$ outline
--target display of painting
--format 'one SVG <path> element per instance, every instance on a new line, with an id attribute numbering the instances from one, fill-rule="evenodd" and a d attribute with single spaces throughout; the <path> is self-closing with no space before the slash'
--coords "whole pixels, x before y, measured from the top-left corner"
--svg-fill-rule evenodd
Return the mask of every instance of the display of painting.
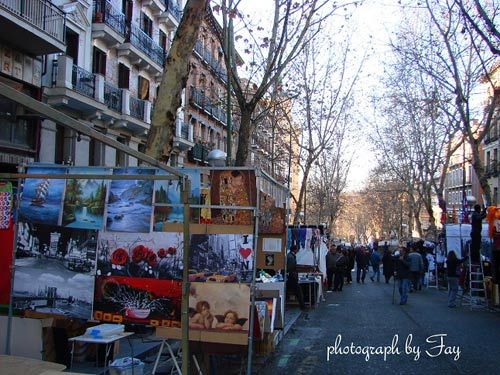
<path id="1" fill-rule="evenodd" d="M 161 232 L 163 224 L 182 221 L 182 206 L 179 212 L 180 193 L 177 181 L 158 180 L 52 179 L 26 179 L 20 205 L 14 288 L 14 304 L 17 309 L 29 309 L 85 319 L 93 318 L 102 321 L 120 323 L 125 322 L 180 327 L 183 233 Z M 193 234 L 191 238 L 189 265 L 190 278 L 196 291 L 190 299 L 191 317 L 196 314 L 198 302 L 203 301 L 210 305 L 216 320 L 208 330 L 229 330 L 229 323 L 234 320 L 231 330 L 248 330 L 249 303 L 250 299 L 249 288 L 242 283 L 251 283 L 254 265 L 253 236 L 249 234 Z M 209 194 L 213 204 L 255 205 L 255 196 L 247 185 L 255 176 L 253 171 L 212 171 L 212 181 L 216 189 Z M 109 168 L 45 167 L 33 166 L 27 169 L 29 174 L 116 174 L 153 175 L 157 170 L 144 168 L 113 169 Z M 209 212 L 212 221 L 227 224 L 251 224 L 252 216 L 222 209 Z M 190 203 L 200 203 L 200 171 L 182 170 L 190 175 L 191 183 Z M 211 288 L 202 284 L 216 282 Z M 237 189 L 236 198 L 229 198 Z"/>
<path id="2" fill-rule="evenodd" d="M 321 238 L 321 231 L 319 228 L 297 227 L 287 228 L 287 238 L 288 250 L 292 244 L 297 245 L 299 250 L 296 254 L 297 264 L 315 266 L 319 264 L 322 255 L 320 254 L 322 245 Z"/>
<path id="3" fill-rule="evenodd" d="M 115 174 L 152 175 L 156 173 L 156 169 L 140 168 L 118 169 L 94 167 L 85 168 L 77 167 L 30 166 L 26 173 L 45 175 L 49 178 L 29 178 L 25 180 L 20 202 L 13 301 L 17 309 L 28 309 L 86 319 L 94 318 L 117 323 L 124 321 L 149 324 L 180 324 L 180 307 L 181 283 L 169 274 L 177 247 L 182 247 L 182 236 L 178 234 L 160 235 L 151 231 L 153 206 L 153 180 L 113 180 L 89 178 L 50 179 L 50 174 L 105 175 Z"/>

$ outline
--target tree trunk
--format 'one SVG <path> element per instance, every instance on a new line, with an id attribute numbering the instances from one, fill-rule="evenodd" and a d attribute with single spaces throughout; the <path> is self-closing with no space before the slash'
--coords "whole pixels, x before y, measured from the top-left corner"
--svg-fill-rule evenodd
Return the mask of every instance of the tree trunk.
<path id="1" fill-rule="evenodd" d="M 297 202 L 295 215 L 293 224 L 298 226 L 299 222 L 300 214 L 302 207 L 304 204 L 306 189 L 307 182 L 309 173 L 310 173 L 310 164 L 306 164 L 306 168 L 305 169 L 298 200 Z"/>
<path id="2" fill-rule="evenodd" d="M 156 100 L 146 146 L 145 154 L 163 162 L 168 161 L 173 145 L 173 138 L 175 131 L 175 122 L 177 109 L 181 106 L 181 99 L 182 91 L 186 86 L 190 68 L 189 62 L 197 37 L 199 28 L 207 12 L 207 7 L 210 0 L 188 0 L 184 9 L 184 13 L 177 30 L 167 57 L 157 99 Z"/>
<path id="3" fill-rule="evenodd" d="M 249 147 L 249 143 L 251 139 L 252 124 L 251 119 L 255 106 L 247 103 L 244 105 L 240 102 L 241 119 L 240 126 L 238 134 L 238 144 L 235 162 L 235 166 L 245 166 L 247 162 L 248 156 Z"/>

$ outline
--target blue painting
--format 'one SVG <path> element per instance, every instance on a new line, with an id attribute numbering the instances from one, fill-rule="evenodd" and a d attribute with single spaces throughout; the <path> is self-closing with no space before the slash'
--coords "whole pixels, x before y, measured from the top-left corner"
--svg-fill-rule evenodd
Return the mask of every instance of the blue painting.
<path id="1" fill-rule="evenodd" d="M 106 230 L 117 232 L 129 232 L 146 233 L 150 232 L 151 226 L 152 212 L 153 180 L 142 180 L 112 180 L 109 191 L 106 220 Z M 113 170 L 113 175 L 155 175 L 155 169 L 139 168 L 123 168 Z"/>
<path id="2" fill-rule="evenodd" d="M 178 180 L 155 180 L 155 187 L 154 231 L 163 231 L 163 224 L 172 223 L 184 223 L 183 208 L 181 196 L 181 187 Z M 191 185 L 189 200 L 189 204 L 200 204 L 200 184 L 201 186 L 200 170 L 196 169 L 176 169 L 182 173 L 188 175 Z M 200 208 L 191 208 L 190 215 L 190 223 L 199 223 Z M 164 175 L 168 173 L 164 171 L 159 171 L 158 175 Z"/>
<path id="3" fill-rule="evenodd" d="M 66 185 L 63 208 L 62 225 L 72 228 L 91 229 L 102 229 L 105 203 L 108 189 L 109 180 L 99 179 L 83 179 L 70 179 L 66 180 Z M 68 170 L 69 174 L 111 174 L 111 168 L 85 167 L 75 167 Z"/>
<path id="4" fill-rule="evenodd" d="M 65 187 L 65 179 L 35 178 L 27 178 L 24 183 L 20 204 L 19 215 L 19 220 L 35 223 L 41 223 L 49 225 L 58 225 L 60 220 L 63 196 Z M 43 174 L 47 175 L 54 174 L 66 174 L 68 168 L 56 167 L 30 167 L 26 170 L 28 174 Z"/>

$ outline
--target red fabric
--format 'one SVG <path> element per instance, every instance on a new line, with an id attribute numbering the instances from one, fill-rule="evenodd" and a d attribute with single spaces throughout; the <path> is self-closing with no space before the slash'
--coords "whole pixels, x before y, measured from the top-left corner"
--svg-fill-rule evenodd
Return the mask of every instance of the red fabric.
<path id="1" fill-rule="evenodd" d="M 11 275 L 10 268 L 12 264 L 13 252 L 13 247 L 14 227 L 11 219 L 11 223 L 8 229 L 1 229 L 0 232 L 0 277 L 0 304 L 8 305 L 9 303 L 10 288 L 11 284 L 10 283 Z"/>

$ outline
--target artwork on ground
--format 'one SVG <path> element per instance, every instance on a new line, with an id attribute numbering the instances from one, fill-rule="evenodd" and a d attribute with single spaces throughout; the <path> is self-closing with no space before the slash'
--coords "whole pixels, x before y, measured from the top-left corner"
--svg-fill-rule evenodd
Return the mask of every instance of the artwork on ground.
<path id="1" fill-rule="evenodd" d="M 62 221 L 62 225 L 73 228 L 94 229 L 103 229 L 103 218 L 109 180 L 97 179 L 67 179 L 64 199 Z M 89 167 L 75 167 L 69 169 L 69 173 L 74 174 L 111 174 L 111 169 L 107 168 Z"/>
<path id="2" fill-rule="evenodd" d="M 272 196 L 260 191 L 259 194 L 259 209 L 260 213 L 259 224 L 259 233 L 268 234 L 280 234 L 284 233 L 285 229 L 285 208 L 276 207 L 276 203 Z"/>
<path id="3" fill-rule="evenodd" d="M 211 205 L 235 206 L 252 207 L 256 207 L 256 181 L 254 171 L 242 170 L 211 170 Z M 212 209 L 212 224 L 252 225 L 253 210 L 229 209 Z"/>
<path id="4" fill-rule="evenodd" d="M 115 276 L 96 276 L 93 312 L 93 318 L 100 321 L 112 323 L 123 323 L 144 324 L 156 326 L 181 327 L 181 310 L 182 282 L 170 280 L 147 279 Z"/>
<path id="5" fill-rule="evenodd" d="M 223 332 L 232 331 L 248 331 L 249 322 L 250 288 L 248 284 L 227 284 L 199 283 L 195 282 L 190 284 L 189 308 L 189 326 L 191 329 L 210 330 L 214 330 Z"/>
<path id="6" fill-rule="evenodd" d="M 253 235 L 219 234 L 196 234 L 191 236 L 189 259 L 189 280 L 203 282 L 217 282 L 222 283 L 235 282 L 250 283 L 253 275 L 254 256 L 253 249 Z"/>
<path id="7" fill-rule="evenodd" d="M 153 185 L 153 180 L 112 180 L 108 200 L 107 208 L 106 227 L 107 231 L 143 233 L 150 232 L 151 227 L 152 207 Z M 155 169 L 136 168 L 114 169 L 113 175 L 154 175 Z"/>
<path id="8" fill-rule="evenodd" d="M 20 203 L 19 214 L 19 220 L 35 223 L 39 223 L 51 225 L 57 225 L 60 223 L 61 209 L 65 183 L 65 179 L 35 178 L 26 178 L 24 184 Z M 66 168 L 54 167 L 43 167 L 30 167 L 26 170 L 28 174 L 66 174 Z"/>
<path id="9" fill-rule="evenodd" d="M 91 316 L 97 241 L 97 231 L 19 222 L 16 253 L 14 285 L 14 305 L 15 309 L 30 310 L 46 313 L 57 314 L 88 320 Z"/>
<path id="10" fill-rule="evenodd" d="M 181 187 L 178 180 L 156 180 L 154 191 L 155 202 L 154 217 L 154 231 L 163 231 L 163 224 L 170 223 L 184 223 L 184 216 L 181 195 Z M 191 183 L 191 187 L 189 199 L 189 204 L 200 204 L 200 171 L 197 169 L 179 169 L 180 172 L 188 175 Z M 190 223 L 199 223 L 199 208 L 192 208 L 190 211 Z M 158 171 L 158 174 L 168 174 L 164 171 Z"/>
<path id="11" fill-rule="evenodd" d="M 183 233 L 170 233 L 166 232 L 162 233 L 155 232 L 151 233 L 129 233 L 101 232 L 99 236 L 98 247 L 97 275 L 108 276 L 125 276 L 143 278 L 153 278 L 182 280 Z"/>

